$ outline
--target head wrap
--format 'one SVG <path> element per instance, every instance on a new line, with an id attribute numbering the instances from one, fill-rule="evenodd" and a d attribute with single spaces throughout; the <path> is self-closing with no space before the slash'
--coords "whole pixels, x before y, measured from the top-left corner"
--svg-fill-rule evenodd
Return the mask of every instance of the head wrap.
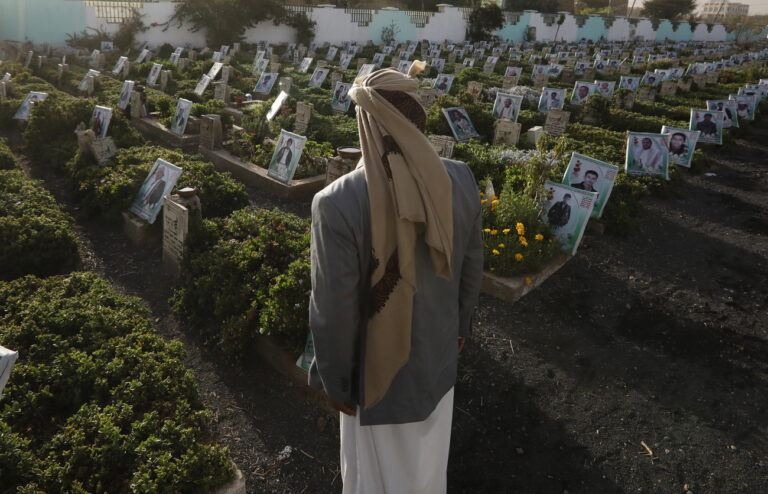
<path id="1" fill-rule="evenodd" d="M 419 101 L 417 80 L 411 77 L 425 68 L 424 62 L 415 61 L 407 76 L 394 69 L 383 69 L 357 80 L 349 93 L 357 108 L 357 118 L 371 210 L 372 246 L 369 317 L 365 337 L 362 406 L 369 409 L 383 398 L 399 370 L 408 362 L 411 346 L 411 332 L 414 295 L 417 289 L 415 252 L 420 233 L 430 252 L 436 274 L 449 280 L 452 276 L 453 234 L 452 183 L 440 158 L 424 134 L 426 114 Z"/>

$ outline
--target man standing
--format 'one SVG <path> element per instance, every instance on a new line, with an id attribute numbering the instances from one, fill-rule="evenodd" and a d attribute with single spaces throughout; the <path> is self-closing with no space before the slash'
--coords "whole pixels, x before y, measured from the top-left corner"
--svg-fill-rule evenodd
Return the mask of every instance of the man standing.
<path id="1" fill-rule="evenodd" d="M 356 83 L 348 94 L 357 105 L 359 131 L 363 157 L 356 170 L 338 179 L 314 197 L 312 211 L 310 324 L 316 353 L 309 372 L 309 385 L 324 391 L 340 414 L 341 440 L 341 471 L 345 494 L 424 493 L 446 493 L 446 475 L 458 354 L 471 330 L 471 318 L 478 299 L 482 273 L 481 209 L 477 186 L 469 168 L 464 163 L 440 159 L 425 136 L 426 114 L 418 99 L 418 81 L 411 77 L 426 65 L 415 61 L 408 76 L 393 69 L 378 70 Z"/>

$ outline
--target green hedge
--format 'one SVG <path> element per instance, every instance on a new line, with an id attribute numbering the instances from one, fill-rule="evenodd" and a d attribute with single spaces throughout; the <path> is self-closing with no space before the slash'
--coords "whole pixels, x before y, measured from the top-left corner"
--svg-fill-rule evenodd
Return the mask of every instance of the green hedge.
<path id="1" fill-rule="evenodd" d="M 193 232 L 182 270 L 181 287 L 173 297 L 176 312 L 197 322 L 207 341 L 218 345 L 236 357 L 245 357 L 258 333 L 277 335 L 293 348 L 300 348 L 308 332 L 307 315 L 310 286 L 309 269 L 309 221 L 281 211 L 248 208 L 233 213 L 230 217 L 213 221 L 204 220 L 199 232 Z"/>
<path id="2" fill-rule="evenodd" d="M 11 170 L 19 168 L 15 158 L 15 157 L 7 143 L 7 139 L 3 138 L 0 138 L 0 170 Z"/>
<path id="3" fill-rule="evenodd" d="M 0 414 L 0 492 L 62 492 L 207 493 L 232 479 L 233 471 L 227 450 L 211 441 L 210 414 L 202 406 L 193 374 L 183 366 L 184 352 L 179 342 L 168 343 L 156 334 L 139 299 L 118 295 L 104 280 L 91 273 L 73 273 L 67 276 L 41 279 L 30 276 L 8 283 L 0 283 L 0 342 L 21 354 L 6 389 Z"/>
<path id="4" fill-rule="evenodd" d="M 64 166 L 72 181 L 83 210 L 86 214 L 108 218 L 118 216 L 120 212 L 128 209 L 156 159 L 162 158 L 184 169 L 177 183 L 178 188 L 187 186 L 196 187 L 202 204 L 203 217 L 222 217 L 249 204 L 248 196 L 243 184 L 233 179 L 229 173 L 217 172 L 211 163 L 202 161 L 199 156 L 190 156 L 178 151 L 152 146 L 136 146 L 120 150 L 109 166 L 99 166 L 89 154 L 79 152 Z"/>
<path id="5" fill-rule="evenodd" d="M 56 202 L 52 195 L 38 182 L 30 179 L 20 170 L 0 170 L 0 279 L 12 279 L 26 274 L 47 275 L 59 273 L 75 264 L 78 258 L 78 242 L 73 229 L 73 220 Z"/>

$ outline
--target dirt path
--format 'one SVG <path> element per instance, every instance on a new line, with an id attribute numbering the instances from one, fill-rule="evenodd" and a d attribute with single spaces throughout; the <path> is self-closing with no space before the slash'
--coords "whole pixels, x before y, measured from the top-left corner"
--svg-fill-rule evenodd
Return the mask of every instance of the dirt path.
<path id="1" fill-rule="evenodd" d="M 754 136 L 716 157 L 715 176 L 689 176 L 677 200 L 647 200 L 640 229 L 627 239 L 587 236 L 578 256 L 538 290 L 513 307 L 483 295 L 475 337 L 461 360 L 460 381 L 457 387 L 449 481 L 451 493 L 541 493 L 684 492 L 703 493 L 768 492 L 768 260 L 768 164 L 768 123 Z M 76 218 L 83 243 L 83 268 L 99 272 L 123 292 L 144 298 L 164 336 L 181 340 L 188 352 L 187 364 L 198 374 L 205 403 L 215 414 L 217 432 L 248 479 L 249 492 L 300 493 L 339 492 L 337 421 L 302 400 L 291 384 L 255 357 L 244 367 L 233 367 L 226 357 L 204 349 L 190 328 L 173 316 L 167 304 L 173 281 L 160 275 L 160 246 L 138 250 L 127 243 L 119 224 L 105 224 L 81 219 L 61 176 L 33 169 Z M 307 216 L 308 202 L 290 205 L 257 191 L 250 191 L 252 201 L 261 207 L 282 207 Z M 294 451 L 285 461 L 276 459 L 286 445 Z M 641 441 L 654 453 L 650 458 Z"/>

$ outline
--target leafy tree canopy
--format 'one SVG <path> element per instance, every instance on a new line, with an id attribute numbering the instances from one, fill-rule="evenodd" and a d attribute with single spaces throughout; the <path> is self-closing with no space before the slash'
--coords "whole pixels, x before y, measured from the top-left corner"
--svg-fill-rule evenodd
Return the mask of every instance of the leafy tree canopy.
<path id="1" fill-rule="evenodd" d="M 696 0 L 646 0 L 641 14 L 650 18 L 658 19 L 680 20 L 694 11 L 696 7 Z"/>

